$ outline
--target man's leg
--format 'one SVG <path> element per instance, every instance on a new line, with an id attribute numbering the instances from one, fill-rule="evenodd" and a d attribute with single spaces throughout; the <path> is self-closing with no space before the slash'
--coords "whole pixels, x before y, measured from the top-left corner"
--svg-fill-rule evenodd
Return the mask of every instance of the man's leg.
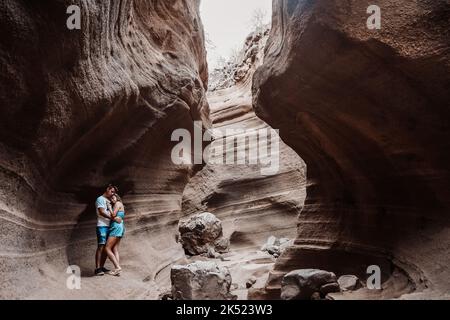
<path id="1" fill-rule="evenodd" d="M 107 234 L 107 229 L 109 228 L 97 227 L 97 239 L 98 245 L 96 253 L 96 265 L 95 274 L 100 276 L 105 274 L 103 267 L 105 263 L 106 259 L 105 249 Z"/>
<path id="2" fill-rule="evenodd" d="M 108 256 L 105 249 L 106 249 L 106 245 L 108 241 L 109 235 L 109 228 L 107 227 L 108 228 L 103 228 L 103 239 L 102 239 L 104 244 L 101 256 L 100 264 L 100 268 L 104 269 L 105 264 L 108 257 Z"/>
<path id="3" fill-rule="evenodd" d="M 106 247 L 106 245 L 103 245 L 102 247 L 100 261 L 100 268 L 104 268 L 106 261 L 108 256 L 105 249 Z"/>
<path id="4" fill-rule="evenodd" d="M 101 245 L 99 244 L 96 251 L 95 261 L 96 263 L 96 269 L 98 269 L 102 267 L 102 260 L 104 266 L 104 262 L 103 257 L 105 245 Z"/>

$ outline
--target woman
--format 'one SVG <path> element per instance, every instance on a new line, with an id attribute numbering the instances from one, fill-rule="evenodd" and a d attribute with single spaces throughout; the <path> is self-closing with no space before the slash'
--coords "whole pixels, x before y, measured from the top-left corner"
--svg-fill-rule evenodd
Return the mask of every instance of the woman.
<path id="1" fill-rule="evenodd" d="M 110 226 L 109 235 L 105 248 L 108 257 L 114 265 L 115 269 L 109 274 L 116 276 L 120 276 L 122 269 L 120 266 L 119 247 L 120 242 L 124 235 L 125 230 L 124 223 L 125 211 L 123 203 L 119 195 L 116 194 L 111 197 L 112 211 L 111 217 L 112 221 Z"/>

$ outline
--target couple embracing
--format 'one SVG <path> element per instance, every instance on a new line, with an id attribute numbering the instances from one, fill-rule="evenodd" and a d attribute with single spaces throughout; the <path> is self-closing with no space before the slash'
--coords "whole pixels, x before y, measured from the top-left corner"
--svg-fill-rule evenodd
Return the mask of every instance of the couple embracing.
<path id="1" fill-rule="evenodd" d="M 125 229 L 124 225 L 125 209 L 122 201 L 118 193 L 118 187 L 111 185 L 109 185 L 103 195 L 97 198 L 95 205 L 97 214 L 97 227 L 96 229 L 98 245 L 95 258 L 96 266 L 95 275 L 102 276 L 106 273 L 115 276 L 120 276 L 122 269 L 120 265 L 119 246 L 120 242 L 124 235 Z M 107 258 L 109 258 L 113 264 L 115 269 L 111 271 L 104 267 Z"/>

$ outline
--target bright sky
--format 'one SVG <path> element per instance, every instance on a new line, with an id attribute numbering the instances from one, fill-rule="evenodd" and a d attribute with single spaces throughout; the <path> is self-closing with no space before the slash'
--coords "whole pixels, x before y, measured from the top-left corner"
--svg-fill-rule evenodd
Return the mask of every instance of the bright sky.
<path id="1" fill-rule="evenodd" d="M 208 51 L 208 60 L 210 68 L 214 68 L 217 60 L 219 56 L 223 56 L 224 58 L 228 58 L 234 48 L 241 49 L 248 34 L 252 31 L 251 24 L 254 11 L 260 9 L 267 12 L 266 18 L 268 23 L 270 22 L 272 13 L 272 0 L 201 0 L 201 14 L 206 34 L 216 47 L 216 49 Z"/>

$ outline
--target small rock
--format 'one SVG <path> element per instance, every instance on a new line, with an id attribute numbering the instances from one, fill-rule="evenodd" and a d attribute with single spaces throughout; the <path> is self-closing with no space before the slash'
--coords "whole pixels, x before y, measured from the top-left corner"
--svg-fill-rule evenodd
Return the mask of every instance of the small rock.
<path id="1" fill-rule="evenodd" d="M 229 251 L 230 241 L 228 238 L 221 237 L 214 242 L 214 246 L 216 251 L 222 253 L 226 253 Z"/>
<path id="2" fill-rule="evenodd" d="M 256 277 L 252 276 L 251 278 L 247 280 L 246 284 L 246 288 L 248 289 L 252 287 L 257 281 Z"/>
<path id="3" fill-rule="evenodd" d="M 280 255 L 280 247 L 275 245 L 271 245 L 267 247 L 265 251 L 267 251 L 269 254 L 274 255 Z"/>
<path id="4" fill-rule="evenodd" d="M 208 248 L 208 252 L 202 255 L 208 258 L 215 259 L 220 257 L 220 254 L 215 251 L 214 248 L 210 247 Z"/>
<path id="5" fill-rule="evenodd" d="M 277 258 L 290 246 L 293 245 L 293 240 L 289 240 L 288 238 L 281 238 L 279 239 L 273 236 L 271 236 L 263 246 L 262 245 L 261 251 L 265 251 Z"/>
<path id="6" fill-rule="evenodd" d="M 318 292 L 314 292 L 311 296 L 311 300 L 321 300 L 321 294 Z"/>
<path id="7" fill-rule="evenodd" d="M 346 291 L 352 291 L 358 289 L 359 285 L 359 278 L 353 275 L 344 275 L 339 277 L 338 281 L 339 287 L 340 285 L 341 290 Z"/>
<path id="8" fill-rule="evenodd" d="M 277 243 L 277 238 L 274 236 L 270 236 L 272 237 L 269 237 L 266 243 L 266 245 L 270 246 L 275 245 L 276 241 Z"/>
<path id="9" fill-rule="evenodd" d="M 286 300 L 309 300 L 314 292 L 319 292 L 321 287 L 330 283 L 335 283 L 337 279 L 334 273 L 322 270 L 314 269 L 298 269 L 290 272 L 284 276 L 282 280 L 281 299 Z"/>
<path id="10" fill-rule="evenodd" d="M 322 286 L 321 285 L 320 291 L 323 295 L 327 295 L 329 293 L 333 293 L 340 292 L 340 287 L 338 283 L 336 282 L 332 282 L 334 283 L 329 283 Z"/>
<path id="11" fill-rule="evenodd" d="M 173 295 L 171 291 L 168 291 L 164 292 L 159 295 L 159 299 L 162 300 L 166 301 L 171 300 L 173 300 Z"/>

